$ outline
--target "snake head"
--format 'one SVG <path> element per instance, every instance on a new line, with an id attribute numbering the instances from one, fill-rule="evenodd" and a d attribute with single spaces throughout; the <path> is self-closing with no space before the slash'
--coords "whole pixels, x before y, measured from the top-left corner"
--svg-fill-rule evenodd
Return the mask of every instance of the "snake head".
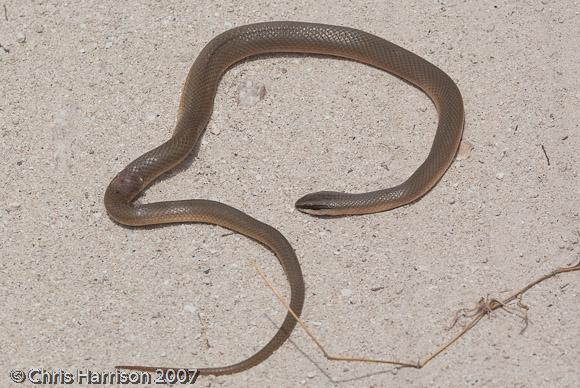
<path id="1" fill-rule="evenodd" d="M 340 197 L 341 193 L 330 191 L 323 191 L 319 192 L 308 194 L 297 200 L 295 207 L 301 212 L 314 215 L 331 216 L 335 216 L 344 214 L 344 209 L 340 208 L 337 199 Z"/>

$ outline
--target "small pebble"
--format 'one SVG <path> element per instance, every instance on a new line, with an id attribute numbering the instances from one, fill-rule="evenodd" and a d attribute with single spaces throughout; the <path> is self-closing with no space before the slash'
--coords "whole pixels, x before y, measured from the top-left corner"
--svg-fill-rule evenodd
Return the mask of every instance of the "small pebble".
<path id="1" fill-rule="evenodd" d="M 113 43 L 110 41 L 109 41 L 105 43 L 105 48 L 108 49 L 112 47 Z"/>
<path id="2" fill-rule="evenodd" d="M 474 147 L 470 142 L 466 141 L 461 141 L 456 157 L 456 159 L 460 161 L 469 158 L 470 154 L 474 148 Z"/>
<path id="3" fill-rule="evenodd" d="M 504 178 L 505 174 L 502 172 L 500 172 L 496 174 L 496 179 L 501 180 Z"/>
<path id="4" fill-rule="evenodd" d="M 238 88 L 238 104 L 244 106 L 250 106 L 254 105 L 265 97 L 266 93 L 266 89 L 263 83 L 248 80 L 241 83 Z"/>
<path id="5" fill-rule="evenodd" d="M 350 297 L 352 294 L 352 290 L 347 288 L 341 290 L 341 295 L 344 297 Z"/>
<path id="6" fill-rule="evenodd" d="M 313 372 L 309 372 L 307 375 L 307 376 L 309 379 L 313 379 L 316 375 L 317 374 Z"/>
<path id="7" fill-rule="evenodd" d="M 183 306 L 183 310 L 188 313 L 192 313 L 196 311 L 196 307 L 191 304 L 186 304 Z"/>
<path id="8" fill-rule="evenodd" d="M 26 41 L 26 37 L 24 33 L 20 32 L 16 34 L 16 39 L 18 43 L 25 43 Z"/>
<path id="9" fill-rule="evenodd" d="M 39 24 L 35 26 L 34 29 L 36 33 L 40 33 L 39 34 L 44 32 L 44 27 L 41 25 Z"/>

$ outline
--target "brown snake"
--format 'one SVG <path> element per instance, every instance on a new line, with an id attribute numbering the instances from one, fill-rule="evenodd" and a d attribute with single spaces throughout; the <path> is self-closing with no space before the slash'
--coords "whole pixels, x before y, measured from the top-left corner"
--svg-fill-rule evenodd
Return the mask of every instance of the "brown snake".
<path id="1" fill-rule="evenodd" d="M 363 31 L 345 27 L 297 22 L 266 22 L 234 28 L 219 35 L 209 42 L 198 56 L 188 74 L 181 97 L 177 123 L 172 137 L 161 145 L 134 160 L 112 180 L 106 191 L 104 201 L 110 217 L 121 224 L 134 226 L 189 222 L 214 224 L 232 230 L 262 243 L 276 255 L 286 274 L 291 290 L 290 306 L 297 315 L 301 314 L 305 296 L 304 281 L 298 260 L 290 244 L 280 232 L 234 208 L 219 202 L 198 199 L 139 204 L 132 203 L 134 199 L 154 180 L 183 161 L 201 138 L 212 113 L 215 94 L 222 74 L 233 64 L 250 56 L 268 53 L 312 53 L 347 58 L 379 68 L 394 74 L 423 90 L 433 101 L 440 116 L 433 144 L 427 158 L 406 181 L 394 187 L 368 193 L 352 194 L 325 191 L 306 195 L 297 201 L 296 206 L 302 212 L 320 215 L 344 215 L 374 213 L 391 209 L 414 201 L 430 190 L 443 175 L 453 160 L 462 136 L 464 117 L 462 97 L 456 85 L 446 73 L 422 58 L 392 43 Z M 286 341 L 296 324 L 296 320 L 288 313 L 282 326 L 270 341 L 254 355 L 236 364 L 222 367 L 199 369 L 199 373 L 216 375 L 236 373 L 257 365 L 268 357 Z M 148 371 L 167 368 L 136 366 L 120 366 L 116 368 Z"/>

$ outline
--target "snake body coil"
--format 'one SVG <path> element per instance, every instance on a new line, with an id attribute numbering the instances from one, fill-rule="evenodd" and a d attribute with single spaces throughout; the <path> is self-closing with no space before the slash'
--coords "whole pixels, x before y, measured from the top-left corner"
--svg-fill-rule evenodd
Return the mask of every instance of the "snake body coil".
<path id="1" fill-rule="evenodd" d="M 336 26 L 298 22 L 267 22 L 238 27 L 222 33 L 209 42 L 201 52 L 190 69 L 181 96 L 178 119 L 173 136 L 163 144 L 134 160 L 112 180 L 105 193 L 105 205 L 110 217 L 121 224 L 135 226 L 187 222 L 214 224 L 230 229 L 262 243 L 276 255 L 286 274 L 291 290 L 290 307 L 300 316 L 303 307 L 305 291 L 303 277 L 298 260 L 290 244 L 277 230 L 223 203 L 200 199 L 138 204 L 132 202 L 152 181 L 184 160 L 201 138 L 212 113 L 215 94 L 222 74 L 234 63 L 253 55 L 269 53 L 308 53 L 323 54 L 352 59 L 390 72 L 406 80 L 421 89 L 432 99 L 439 113 L 439 122 L 431 150 L 427 158 L 405 182 L 394 187 L 368 193 L 352 194 L 325 191 L 306 195 L 297 201 L 296 206 L 301 212 L 325 215 L 363 214 L 384 211 L 412 202 L 430 190 L 441 177 L 452 162 L 462 135 L 464 115 L 461 95 L 455 83 L 440 69 L 416 55 L 390 42 L 360 30 Z M 229 366 L 199 369 L 200 374 L 229 374 L 242 371 L 258 364 L 268 357 L 286 341 L 296 324 L 296 320 L 288 313 L 281 328 L 267 344 L 250 358 Z M 153 371 L 161 368 L 138 366 L 119 366 L 118 368 L 146 371 Z"/>

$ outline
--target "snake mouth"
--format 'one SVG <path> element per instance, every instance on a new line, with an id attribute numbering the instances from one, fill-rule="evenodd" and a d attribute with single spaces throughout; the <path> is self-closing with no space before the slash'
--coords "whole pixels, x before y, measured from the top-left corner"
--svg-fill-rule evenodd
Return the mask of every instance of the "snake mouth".
<path id="1" fill-rule="evenodd" d="M 317 204 L 319 205 L 309 204 L 299 204 L 298 201 L 295 205 L 296 209 L 304 213 L 315 215 L 326 215 L 330 214 L 328 213 L 331 209 L 328 207 L 323 205 Z"/>

